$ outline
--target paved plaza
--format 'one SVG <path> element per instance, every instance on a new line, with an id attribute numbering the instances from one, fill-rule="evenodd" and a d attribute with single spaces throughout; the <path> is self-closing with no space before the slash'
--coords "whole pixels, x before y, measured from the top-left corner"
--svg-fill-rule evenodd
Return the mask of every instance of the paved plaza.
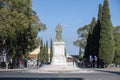
<path id="1" fill-rule="evenodd" d="M 101 70 L 97 71 L 96 69 L 93 70 L 92 68 L 93 72 L 90 71 L 86 72 L 83 73 L 82 70 L 84 69 L 79 69 L 82 71 L 80 72 L 75 72 L 77 73 L 73 72 L 74 73 L 70 72 L 60 72 L 54 73 L 56 72 L 48 73 L 50 72 L 46 73 L 41 72 L 41 69 L 39 68 L 35 69 L 28 69 L 16 70 L 6 71 L 8 70 L 4 71 L 0 71 L 0 80 L 120 80 L 120 71 L 118 72 L 112 72 L 109 70 L 110 71 Z"/>
<path id="2" fill-rule="evenodd" d="M 58 65 L 60 66 L 56 65 L 46 65 L 44 66 L 40 68 L 39 67 L 37 71 L 37 69 L 33 69 L 29 70 L 29 72 L 40 73 L 84 73 L 95 72 L 93 70 L 89 69 L 83 69 L 76 67 L 78 66 L 67 65 L 69 66 L 65 65 L 67 66 L 63 65 L 65 66 L 60 65 L 62 66 Z"/>
<path id="3" fill-rule="evenodd" d="M 78 67 L 74 65 L 75 66 L 71 65 L 63 65 L 65 66 L 59 65 L 60 66 L 56 65 L 44 65 L 46 66 L 38 67 L 29 68 L 19 69 L 0 69 L 0 71 L 5 71 L 3 72 L 8 71 L 15 71 L 20 72 L 18 71 L 22 72 L 35 73 L 90 73 L 95 71 L 91 69 L 83 69 Z"/>
<path id="4" fill-rule="evenodd" d="M 0 80 L 120 80 L 120 68 L 107 68 L 103 69 L 91 68 L 80 68 L 74 65 L 73 67 L 73 65 L 63 66 L 47 65 L 45 65 L 41 67 L 26 68 L 22 69 L 0 69 Z"/>

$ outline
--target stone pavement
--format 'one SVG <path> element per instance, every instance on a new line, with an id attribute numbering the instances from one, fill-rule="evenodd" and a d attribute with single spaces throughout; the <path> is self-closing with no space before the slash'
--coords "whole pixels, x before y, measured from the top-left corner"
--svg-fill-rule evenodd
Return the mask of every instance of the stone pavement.
<path id="1" fill-rule="evenodd" d="M 67 65 L 69 66 L 65 65 L 64 66 L 62 65 L 46 65 L 37 69 L 33 69 L 29 70 L 29 72 L 36 73 L 86 73 L 95 72 L 93 70 L 89 69 L 84 69 L 76 67 L 78 66 Z"/>
<path id="2" fill-rule="evenodd" d="M 22 71 L 30 69 L 28 68 L 19 68 L 15 69 L 0 69 L 0 71 Z"/>
<path id="3" fill-rule="evenodd" d="M 94 71 L 90 69 L 86 69 L 78 68 L 77 66 L 69 65 L 68 66 L 66 65 L 67 66 L 63 65 L 65 66 L 60 65 L 56 66 L 58 65 L 53 66 L 55 65 L 45 65 L 41 67 L 38 67 L 29 68 L 17 69 L 0 69 L 0 72 L 5 71 L 14 71 L 21 72 L 34 73 L 87 73 L 94 72 Z"/>
<path id="4" fill-rule="evenodd" d="M 102 69 L 96 68 L 79 68 L 76 66 L 70 66 L 72 65 L 66 66 L 57 66 L 49 65 L 45 65 L 41 67 L 26 68 L 20 69 L 0 69 L 0 72 L 7 71 L 13 71 L 20 72 L 35 73 L 92 73 L 100 71 L 109 71 L 116 72 L 120 72 L 120 68 L 100 68 Z"/>
<path id="5" fill-rule="evenodd" d="M 109 71 L 116 72 L 120 72 L 120 68 L 103 68 L 99 69 L 99 68 L 95 70 L 102 71 Z"/>

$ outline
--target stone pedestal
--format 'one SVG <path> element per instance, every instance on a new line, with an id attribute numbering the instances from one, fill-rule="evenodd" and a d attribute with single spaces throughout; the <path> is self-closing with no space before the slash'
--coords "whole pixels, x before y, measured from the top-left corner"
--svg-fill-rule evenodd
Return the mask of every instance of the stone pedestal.
<path id="1" fill-rule="evenodd" d="M 63 42 L 54 42 L 53 45 L 53 52 L 52 65 L 67 65 L 65 54 L 65 43 Z"/>

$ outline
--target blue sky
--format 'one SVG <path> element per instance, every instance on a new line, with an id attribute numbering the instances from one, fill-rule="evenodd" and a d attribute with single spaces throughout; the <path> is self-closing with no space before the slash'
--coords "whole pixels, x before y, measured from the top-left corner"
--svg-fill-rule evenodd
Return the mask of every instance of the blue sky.
<path id="1" fill-rule="evenodd" d="M 39 17 L 40 21 L 46 24 L 47 30 L 43 32 L 41 32 L 38 34 L 45 42 L 46 40 L 50 41 L 50 39 L 55 40 L 55 28 L 57 24 L 61 24 L 63 31 L 62 33 L 63 39 L 66 44 L 66 49 L 68 54 L 72 54 L 77 55 L 78 53 L 78 49 L 77 47 L 73 45 L 73 41 L 77 40 L 78 39 L 77 30 L 79 27 L 83 27 L 85 25 L 90 23 L 92 19 L 92 17 L 96 17 L 97 18 L 98 9 L 98 5 L 101 3 L 102 5 L 104 0 L 32 0 L 32 9 L 36 12 Z M 120 4 L 119 6 L 120 0 L 108 0 L 109 2 L 110 11 L 111 15 L 111 20 L 114 26 L 120 25 Z"/>

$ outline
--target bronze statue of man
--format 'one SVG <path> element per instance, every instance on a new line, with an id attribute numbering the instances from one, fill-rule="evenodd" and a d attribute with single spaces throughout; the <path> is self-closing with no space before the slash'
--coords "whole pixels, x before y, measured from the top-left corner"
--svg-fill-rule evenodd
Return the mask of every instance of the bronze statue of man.
<path id="1" fill-rule="evenodd" d="M 62 28 L 60 24 L 59 23 L 56 27 L 56 40 L 57 42 L 61 42 L 62 40 Z"/>

